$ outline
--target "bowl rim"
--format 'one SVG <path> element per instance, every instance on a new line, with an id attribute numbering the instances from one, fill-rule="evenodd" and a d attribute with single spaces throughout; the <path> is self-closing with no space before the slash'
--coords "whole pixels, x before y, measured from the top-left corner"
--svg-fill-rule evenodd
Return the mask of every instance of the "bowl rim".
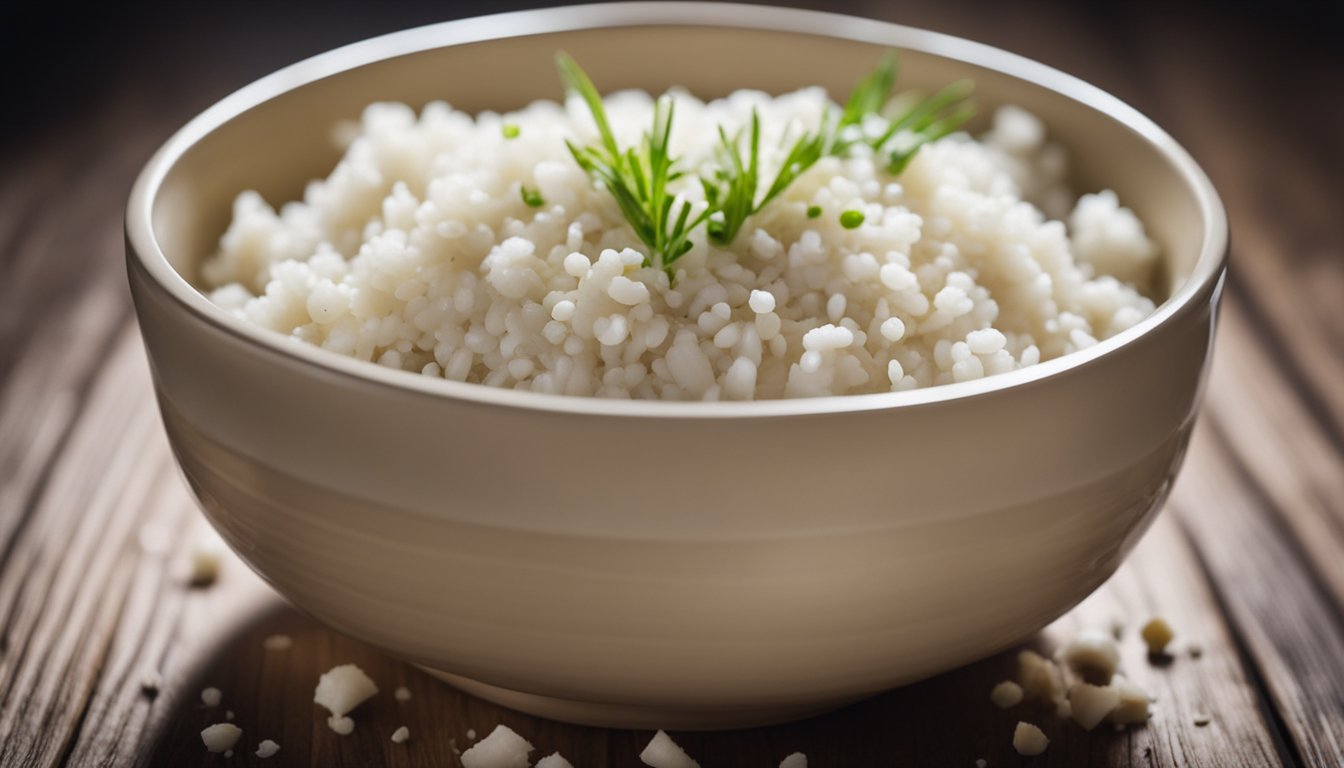
<path id="1" fill-rule="evenodd" d="M 1219 291 L 1227 260 L 1228 230 L 1225 209 L 1211 182 L 1189 153 L 1170 135 L 1136 109 L 1096 86 L 1039 62 L 988 45 L 942 33 L 867 18 L 812 10 L 773 8 L 718 2 L 642 2 L 590 4 L 518 11 L 447 21 L 398 31 L 345 45 L 286 66 L 231 93 L 187 122 L 155 152 L 136 179 L 128 201 L 125 224 L 128 266 L 139 266 L 175 303 L 208 325 L 260 350 L 315 369 L 410 394 L 516 409 L 604 416 L 659 418 L 729 418 L 798 416 L 897 409 L 933 405 L 1028 386 L 1107 358 L 1185 312 L 1205 293 Z M 629 400 L 537 393 L 448 380 L 384 367 L 304 343 L 242 321 L 214 304 L 169 263 L 152 229 L 153 208 L 165 177 L 179 159 L 199 141 L 241 113 L 305 85 L 376 61 L 443 47 L 556 32 L 629 26 L 703 26 L 805 34 L 914 50 L 987 68 L 1033 83 L 1100 112 L 1138 134 L 1171 165 L 1192 190 L 1207 229 L 1194 268 L 1181 287 L 1136 325 L 1091 347 L 1021 369 L 969 381 L 896 392 L 748 401 L 691 401 Z"/>

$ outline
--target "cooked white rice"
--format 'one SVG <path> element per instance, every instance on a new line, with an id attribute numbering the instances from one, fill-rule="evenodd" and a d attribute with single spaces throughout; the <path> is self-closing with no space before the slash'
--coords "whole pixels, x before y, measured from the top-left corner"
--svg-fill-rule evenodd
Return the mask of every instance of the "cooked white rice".
<path id="1" fill-rule="evenodd" d="M 1063 183 L 1067 160 L 1035 117 L 1011 106 L 996 112 L 992 129 L 978 140 L 958 134 L 924 147 L 897 180 L 862 145 L 848 158 L 824 158 L 745 225 L 729 249 L 710 246 L 699 229 L 675 279 L 642 264 L 644 252 L 613 201 L 569 156 L 564 139 L 592 140 L 592 121 L 577 99 L 567 105 L 540 101 L 516 113 L 469 115 L 435 102 L 418 115 L 404 104 L 368 106 L 357 129 L 346 126 L 346 154 L 327 179 L 310 182 L 302 199 L 275 211 L 255 192 L 238 196 L 231 225 L 201 274 L 214 302 L 250 322 L 334 352 L 429 376 L 556 394 L 675 400 L 741 400 L 907 390 L 1006 372 L 1090 346 L 1135 324 L 1155 308 L 1147 296 L 1159 254 L 1137 218 L 1108 191 L 1074 200 Z M 747 90 L 708 104 L 678 92 L 672 143 L 690 172 L 709 159 L 717 125 L 738 126 L 760 110 L 765 178 L 772 178 L 783 133 L 817 125 L 828 99 L 820 88 L 775 97 Z M 622 146 L 634 143 L 649 124 L 653 99 L 640 91 L 608 96 L 608 111 Z M 864 213 L 864 224 L 848 230 L 838 220 L 848 209 Z M 522 185 L 540 191 L 544 205 L 529 208 L 519 192 Z M 687 199 L 702 199 L 698 183 L 684 181 Z M 505 124 L 518 127 L 517 137 L 505 138 Z"/>

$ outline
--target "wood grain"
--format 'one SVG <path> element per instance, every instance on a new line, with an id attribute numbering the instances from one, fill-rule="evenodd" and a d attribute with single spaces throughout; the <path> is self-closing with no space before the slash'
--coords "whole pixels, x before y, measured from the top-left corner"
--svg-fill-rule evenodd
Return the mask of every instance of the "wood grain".
<path id="1" fill-rule="evenodd" d="M 1130 100 L 1176 133 L 1206 165 L 1230 207 L 1235 243 L 1233 282 L 1221 327 L 1204 415 L 1169 507 L 1114 579 L 1030 643 L 1046 653 L 1082 627 L 1124 622 L 1123 666 L 1157 697 L 1152 720 L 1144 727 L 1087 733 L 1036 707 L 1000 711 L 987 700 L 990 687 L 1013 673 L 1014 650 L 811 721 L 770 728 L 675 736 L 704 766 L 772 766 L 797 749 L 815 766 L 931 765 L 1150 766 L 1344 766 L 1344 388 L 1344 324 L 1336 319 L 1344 289 L 1344 220 L 1335 213 L 1344 193 L 1340 145 L 1344 101 L 1322 106 L 1319 120 L 1286 123 L 1275 118 L 1342 74 L 1338 59 L 1296 43 L 1243 8 L 1212 35 L 1203 16 L 1158 5 L 979 4 L 958 0 L 946 3 L 849 3 L 843 9 L 978 38 L 1059 65 Z M 0 592 L 0 766 L 221 765 L 203 750 L 198 731 L 231 711 L 245 735 L 232 762 L 252 764 L 257 741 L 274 738 L 283 750 L 264 765 L 459 765 L 458 752 L 501 722 L 527 736 L 542 756 L 558 749 L 579 766 L 632 766 L 650 733 L 574 727 L 517 714 L 458 693 L 406 664 L 329 630 L 292 609 L 231 556 L 215 585 L 196 589 L 185 582 L 183 557 L 206 529 L 174 468 L 153 403 L 121 273 L 120 209 L 134 172 L 168 130 L 228 90 L 289 59 L 443 12 L 425 5 L 358 11 L 323 28 L 273 10 L 264 24 L 209 6 L 177 21 L 198 35 L 164 42 L 179 67 L 134 51 L 65 122 L 0 150 Z M 347 738 L 331 732 L 310 697 L 320 671 L 351 660 L 370 672 L 383 692 L 356 712 L 357 730 Z M 1179 631 L 1174 659 L 1154 665 L 1136 637 L 1137 626 L 1154 614 L 1167 617 Z M 1025 762 L 1009 746 L 1018 719 L 1039 723 L 1053 741 L 1045 755 Z M 1305 73 L 1286 82 L 1240 54 L 1254 43 L 1261 59 L 1297 55 Z M 223 705 L 206 709 L 198 696 L 208 684 L 224 691 Z M 262 641 L 274 633 L 294 638 L 288 651 L 267 651 Z M 145 695 L 139 681 L 152 671 L 164 679 L 157 696 Z M 254 33 L 255 47 L 243 52 L 225 41 Z M 388 738 L 402 724 L 413 734 L 404 746 Z M 401 704 L 390 693 L 403 684 L 414 694 Z"/>

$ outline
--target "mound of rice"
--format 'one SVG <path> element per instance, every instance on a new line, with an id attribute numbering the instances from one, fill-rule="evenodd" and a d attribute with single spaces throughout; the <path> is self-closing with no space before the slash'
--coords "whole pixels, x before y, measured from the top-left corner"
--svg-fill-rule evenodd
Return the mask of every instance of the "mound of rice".
<path id="1" fill-rule="evenodd" d="M 302 199 L 276 211 L 254 192 L 240 194 L 219 251 L 203 265 L 202 278 L 214 302 L 247 321 L 325 349 L 392 368 L 485 385 L 568 395 L 677 400 L 740 400 L 881 392 L 959 382 L 1017 369 L 1081 349 L 1130 327 L 1155 309 L 1148 297 L 1159 254 L 1138 220 L 1109 190 L 1075 199 L 1063 183 L 1067 160 L 1035 117 L 1011 106 L 998 111 L 984 137 L 953 135 L 923 148 L 898 179 L 861 145 L 850 158 L 823 158 L 747 224 L 728 249 L 708 245 L 700 228 L 674 279 L 643 264 L 642 248 L 606 191 L 594 185 L 568 154 L 564 139 L 593 140 L 592 120 L 576 99 L 567 104 L 540 101 L 516 113 L 469 115 L 434 102 L 418 115 L 406 105 L 383 103 L 368 106 L 359 126 L 345 126 L 346 154 L 327 179 L 310 182 Z M 829 98 L 816 87 L 777 97 L 746 90 L 707 104 L 678 91 L 672 144 L 692 173 L 708 160 L 718 125 L 741 126 L 755 107 L 761 113 L 764 178 L 772 178 L 784 135 L 817 125 Z M 649 124 L 653 98 L 640 91 L 608 96 L 607 109 L 623 146 L 634 143 Z M 850 230 L 839 222 L 844 211 L 862 211 L 864 223 Z M 689 174 L 682 190 L 687 199 L 703 199 Z M 540 192 L 539 208 L 524 202 L 523 187 Z"/>

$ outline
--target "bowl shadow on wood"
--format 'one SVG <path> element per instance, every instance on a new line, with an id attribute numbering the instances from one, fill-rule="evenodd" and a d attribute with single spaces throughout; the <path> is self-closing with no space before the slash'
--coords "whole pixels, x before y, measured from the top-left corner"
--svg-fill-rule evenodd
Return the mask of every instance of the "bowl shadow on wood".
<path id="1" fill-rule="evenodd" d="M 217 765 L 218 757 L 205 752 L 198 732 L 232 713 L 243 734 L 235 750 L 236 757 L 250 759 L 261 739 L 274 739 L 282 749 L 267 765 L 320 765 L 459 766 L 458 752 L 471 746 L 470 730 L 480 739 L 502 723 L 534 743 L 533 761 L 558 750 L 576 766 L 633 766 L 652 733 L 569 725 L 512 711 L 460 692 L 413 666 L 327 628 L 275 598 L 217 638 L 177 691 L 159 696 L 155 704 L 173 708 L 154 737 L 148 765 Z M 993 765 L 1014 764 L 1021 759 L 1011 749 L 1012 732 L 1019 719 L 1039 724 L 1051 740 L 1050 750 L 1033 764 L 1053 765 L 1102 764 L 1133 752 L 1140 729 L 1117 733 L 1104 724 L 1091 734 L 1031 703 L 1001 711 L 988 700 L 992 685 L 1013 675 L 1017 648 L 919 683 L 901 688 L 810 720 L 727 732 L 674 733 L 676 741 L 703 765 L 775 766 L 792 751 L 807 754 L 809 766 L 884 765 L 913 759 L 929 765 L 971 765 L 981 757 Z M 353 734 L 341 737 L 326 726 L 327 712 L 311 700 L 319 674 L 343 662 L 359 664 L 378 684 L 380 693 L 350 714 L 356 724 Z M 223 702 L 216 708 L 203 707 L 198 693 L 210 685 L 222 690 Z M 266 650 L 264 640 L 273 635 L 289 635 L 293 645 L 286 650 Z M 390 741 L 391 733 L 404 724 L 412 738 L 401 746 Z M 1044 634 L 1026 645 L 1046 654 L 1053 650 Z M 411 690 L 411 700 L 398 702 L 393 693 L 401 685 Z"/>

